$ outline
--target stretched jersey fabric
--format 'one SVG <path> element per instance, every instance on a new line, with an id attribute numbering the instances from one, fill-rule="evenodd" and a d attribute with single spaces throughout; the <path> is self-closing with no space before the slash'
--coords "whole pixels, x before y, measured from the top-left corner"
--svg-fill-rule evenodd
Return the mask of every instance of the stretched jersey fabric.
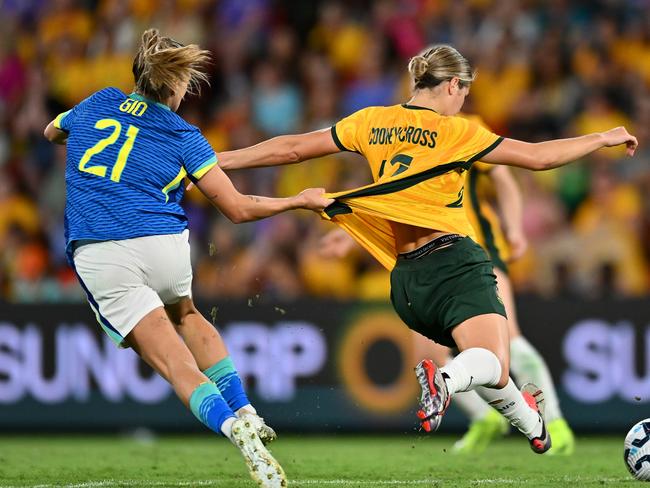
<path id="1" fill-rule="evenodd" d="M 182 180 L 186 175 L 195 182 L 217 163 L 216 155 L 197 127 L 189 124 L 165 105 L 144 98 L 137 94 L 126 95 L 116 88 L 107 88 L 93 94 L 69 111 L 61 114 L 54 121 L 55 127 L 69 133 L 67 142 L 65 232 L 69 260 L 71 245 L 76 240 L 120 240 L 145 236 L 181 233 L 187 226 L 187 219 L 180 203 L 184 191 Z"/>
<path id="2" fill-rule="evenodd" d="M 337 200 L 323 211 L 323 217 L 340 225 L 387 268 L 393 269 L 397 255 L 394 236 L 390 222 L 394 222 L 475 237 L 463 207 L 465 176 L 472 164 L 497 146 L 503 139 L 476 123 L 460 117 L 443 116 L 430 109 L 403 104 L 386 107 L 367 107 L 342 120 L 332 127 L 332 137 L 341 150 L 358 152 L 365 156 L 371 168 L 374 183 L 358 189 L 327 195 Z"/>

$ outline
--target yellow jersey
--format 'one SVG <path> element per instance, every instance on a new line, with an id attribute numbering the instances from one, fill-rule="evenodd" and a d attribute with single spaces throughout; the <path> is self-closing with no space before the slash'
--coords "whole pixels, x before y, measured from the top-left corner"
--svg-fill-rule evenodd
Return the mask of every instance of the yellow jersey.
<path id="1" fill-rule="evenodd" d="M 474 237 L 474 233 L 463 206 L 466 173 L 473 163 L 495 148 L 503 139 L 474 121 L 455 116 L 443 116 L 430 109 L 404 104 L 385 107 L 369 107 L 352 114 L 332 127 L 332 137 L 340 150 L 357 152 L 365 156 L 370 166 L 374 183 L 360 188 L 328 195 L 336 201 L 324 210 L 323 217 L 340 225 L 388 269 L 394 268 L 397 255 L 395 241 L 390 222 L 394 222 Z"/>

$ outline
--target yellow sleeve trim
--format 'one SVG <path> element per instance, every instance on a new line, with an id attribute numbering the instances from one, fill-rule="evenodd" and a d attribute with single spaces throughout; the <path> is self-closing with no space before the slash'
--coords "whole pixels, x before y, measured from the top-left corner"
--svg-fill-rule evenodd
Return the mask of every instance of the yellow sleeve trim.
<path id="1" fill-rule="evenodd" d="M 54 119 L 53 123 L 54 127 L 60 130 L 65 130 L 61 127 L 61 123 L 65 117 L 69 114 L 70 110 L 67 111 L 60 114 Z"/>
<path id="2" fill-rule="evenodd" d="M 216 155 L 215 155 L 209 159 L 200 166 L 198 170 L 192 173 L 192 177 L 198 180 L 202 177 L 213 167 L 218 163 Z"/>

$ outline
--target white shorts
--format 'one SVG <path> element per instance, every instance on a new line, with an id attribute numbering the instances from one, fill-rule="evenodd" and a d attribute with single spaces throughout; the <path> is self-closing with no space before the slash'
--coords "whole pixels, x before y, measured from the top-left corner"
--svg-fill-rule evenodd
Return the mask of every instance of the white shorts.
<path id="1" fill-rule="evenodd" d="M 74 251 L 74 265 L 81 284 L 87 295 L 89 303 L 105 332 L 121 347 L 128 347 L 124 340 L 142 318 L 157 307 L 178 302 L 182 297 L 191 297 L 192 269 L 190 259 L 189 232 L 187 229 L 180 234 L 149 236 L 123 240 L 85 243 L 81 240 Z"/>

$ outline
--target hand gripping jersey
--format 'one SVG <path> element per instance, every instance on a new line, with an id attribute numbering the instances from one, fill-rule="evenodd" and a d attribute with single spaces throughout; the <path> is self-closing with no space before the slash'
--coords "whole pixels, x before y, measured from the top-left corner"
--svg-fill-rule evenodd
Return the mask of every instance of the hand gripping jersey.
<path id="1" fill-rule="evenodd" d="M 395 240 L 389 221 L 474 237 L 474 233 L 463 207 L 466 172 L 472 164 L 499 144 L 503 139 L 472 121 L 459 117 L 443 116 L 429 109 L 407 105 L 397 105 L 386 107 L 367 107 L 342 120 L 332 127 L 332 137 L 341 150 L 354 151 L 366 156 L 372 172 L 374 183 L 358 189 L 327 195 L 337 200 L 323 211 L 323 217 L 334 221 L 349 233 L 387 268 L 393 269 L 396 259 Z"/>
<path id="2" fill-rule="evenodd" d="M 54 126 L 70 134 L 67 142 L 65 231 L 68 259 L 74 241 L 81 240 L 107 241 L 149 236 L 181 233 L 187 226 L 187 219 L 180 203 L 184 190 L 182 182 L 186 175 L 195 182 L 217 163 L 216 155 L 198 129 L 185 121 L 165 105 L 144 98 L 136 94 L 126 95 L 116 88 L 106 88 L 94 94 L 67 112 L 60 114 L 54 121 Z"/>

